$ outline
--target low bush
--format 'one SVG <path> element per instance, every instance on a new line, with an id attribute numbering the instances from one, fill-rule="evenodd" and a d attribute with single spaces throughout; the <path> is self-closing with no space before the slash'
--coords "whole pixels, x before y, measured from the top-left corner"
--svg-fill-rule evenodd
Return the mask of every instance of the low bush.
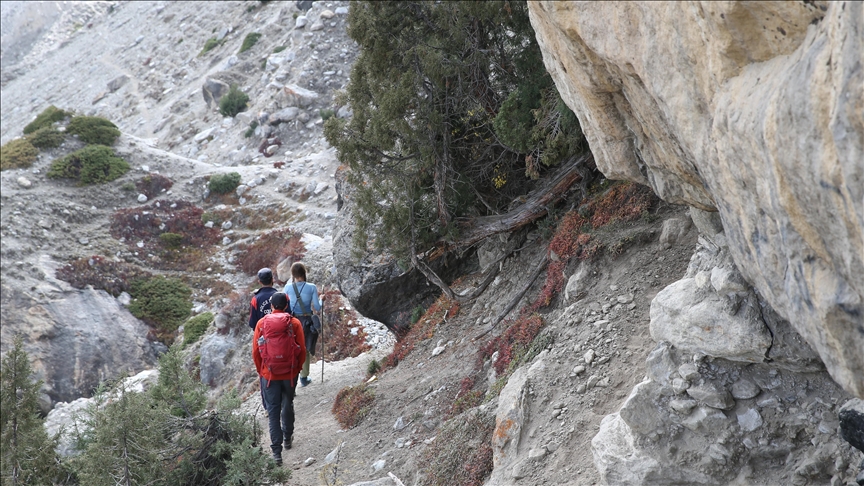
<path id="1" fill-rule="evenodd" d="M 47 127 L 58 121 L 62 120 L 72 114 L 59 109 L 52 105 L 48 107 L 41 113 L 30 123 L 24 127 L 23 132 L 26 135 L 34 132 L 42 128 Z"/>
<path id="2" fill-rule="evenodd" d="M 286 46 L 277 46 L 273 51 L 274 53 L 278 53 L 283 51 L 288 47 Z"/>
<path id="3" fill-rule="evenodd" d="M 447 418 L 453 417 L 473 408 L 481 403 L 485 393 L 485 390 L 475 390 L 477 378 L 473 375 L 465 378 L 460 382 L 460 388 L 455 398 L 446 414 Z"/>
<path id="4" fill-rule="evenodd" d="M 143 280 L 137 280 L 131 283 L 130 292 L 132 299 L 129 309 L 132 314 L 157 329 L 157 335 L 160 339 L 167 340 L 179 326 L 188 318 L 192 308 L 191 290 L 180 280 L 159 275 Z"/>
<path id="5" fill-rule="evenodd" d="M 320 109 L 319 112 L 320 117 L 321 115 L 322 121 L 327 121 L 327 120 L 335 115 L 335 111 L 331 109 Z"/>
<path id="6" fill-rule="evenodd" d="M 103 256 L 95 255 L 90 257 L 77 259 L 59 268 L 56 273 L 58 278 L 68 282 L 75 288 L 82 289 L 91 286 L 95 289 L 101 289 L 116 297 L 123 292 L 129 292 L 131 282 L 138 280 L 145 280 L 152 276 L 149 272 L 131 264 L 110 260 Z"/>
<path id="7" fill-rule="evenodd" d="M 123 159 L 116 156 L 114 150 L 109 147 L 101 145 L 91 145 L 83 148 L 53 162 L 46 175 L 51 178 L 68 178 L 78 180 L 81 185 L 102 183 L 112 181 L 120 177 L 130 169 L 129 164 Z"/>
<path id="8" fill-rule="evenodd" d="M 340 293 L 336 290 L 329 290 L 322 293 L 325 298 L 324 305 L 324 317 L 323 328 L 319 343 L 323 343 L 326 360 L 336 361 L 351 357 L 355 357 L 370 349 L 366 342 L 366 333 L 360 324 L 356 312 L 341 305 Z M 353 335 L 351 328 L 359 328 Z"/>
<path id="9" fill-rule="evenodd" d="M 523 316 L 505 321 L 508 326 L 504 333 L 492 339 L 480 349 L 480 359 L 487 359 L 497 351 L 498 355 L 493 365 L 498 375 L 503 374 L 508 368 L 511 362 L 524 356 L 535 338 L 544 325 L 542 318 L 538 315 Z"/>
<path id="10" fill-rule="evenodd" d="M 184 329 L 183 333 L 184 337 L 183 346 L 184 350 L 188 346 L 197 342 L 207 329 L 214 319 L 214 315 L 208 311 L 188 319 L 184 324 Z"/>
<path id="11" fill-rule="evenodd" d="M 374 358 L 368 363 L 367 368 L 367 376 L 370 377 L 374 375 L 380 371 L 381 367 L 380 363 L 375 359 Z"/>
<path id="12" fill-rule="evenodd" d="M 374 403 L 375 395 L 373 390 L 364 384 L 342 388 L 338 393 L 334 401 L 331 411 L 337 421 L 341 425 L 346 429 L 353 428 L 371 412 Z"/>
<path id="13" fill-rule="evenodd" d="M 125 242 L 131 246 L 142 240 L 145 244 L 144 249 L 151 250 L 157 248 L 157 243 L 161 244 L 161 235 L 167 233 L 182 235 L 181 244 L 188 246 L 205 247 L 212 245 L 219 241 L 219 230 L 214 228 L 207 228 L 202 220 L 203 210 L 190 202 L 179 200 L 169 201 L 158 201 L 146 206 L 118 210 L 113 214 L 110 230 L 112 236 Z"/>
<path id="14" fill-rule="evenodd" d="M 184 239 L 183 235 L 176 233 L 167 232 L 159 235 L 159 239 L 162 245 L 170 249 L 177 249 L 181 247 Z"/>
<path id="15" fill-rule="evenodd" d="M 222 44 L 225 40 L 219 40 L 214 37 L 207 39 L 201 51 L 198 55 L 199 57 Z"/>
<path id="16" fill-rule="evenodd" d="M 249 96 L 234 85 L 232 84 L 230 87 L 228 92 L 220 98 L 219 105 L 220 113 L 224 116 L 229 117 L 233 117 L 247 108 L 247 104 L 249 100 Z"/>
<path id="17" fill-rule="evenodd" d="M 27 138 L 34 147 L 41 149 L 46 149 L 59 147 L 65 139 L 65 134 L 52 126 L 46 126 L 30 134 Z"/>
<path id="18" fill-rule="evenodd" d="M 255 275 L 260 268 L 266 267 L 275 268 L 286 258 L 290 258 L 292 263 L 301 260 L 305 254 L 305 247 L 301 241 L 302 233 L 297 232 L 290 228 L 285 228 L 278 230 L 270 231 L 262 234 L 257 240 L 250 244 L 239 245 L 238 265 L 242 271 L 249 275 Z"/>
<path id="19" fill-rule="evenodd" d="M 254 32 L 246 35 L 237 54 L 245 52 L 252 48 L 255 45 L 262 35 L 262 34 Z"/>
<path id="20" fill-rule="evenodd" d="M 446 317 L 453 317 L 460 311 L 458 302 L 452 302 L 442 295 L 429 307 L 424 315 L 402 336 L 398 336 L 392 352 L 381 363 L 382 372 L 395 367 L 411 353 L 418 342 L 429 339 L 433 336 L 437 326 Z"/>
<path id="21" fill-rule="evenodd" d="M 20 168 L 29 168 L 38 156 L 38 149 L 31 144 L 27 139 L 22 138 L 12 140 L 0 148 L 0 170 Z"/>
<path id="22" fill-rule="evenodd" d="M 469 412 L 444 423 L 439 431 L 435 441 L 423 452 L 423 461 L 426 465 L 427 484 L 434 486 L 448 486 L 452 485 L 469 486 L 481 486 L 493 469 L 492 435 L 495 428 L 495 417 Z"/>
<path id="23" fill-rule="evenodd" d="M 231 173 L 220 174 L 216 174 L 211 177 L 208 183 L 208 188 L 212 193 L 221 194 L 227 194 L 232 192 L 239 186 L 242 179 L 241 175 L 236 172 L 229 172 Z"/>
<path id="24" fill-rule="evenodd" d="M 169 189 L 173 186 L 173 182 L 168 178 L 159 174 L 149 174 L 136 181 L 135 186 L 139 193 L 146 195 L 149 199 Z"/>
<path id="25" fill-rule="evenodd" d="M 106 119 L 99 117 L 77 116 L 72 118 L 67 127 L 67 133 L 74 135 L 78 135 L 79 139 L 88 144 L 111 146 L 116 140 L 120 136 L 120 132 L 116 125 Z"/>

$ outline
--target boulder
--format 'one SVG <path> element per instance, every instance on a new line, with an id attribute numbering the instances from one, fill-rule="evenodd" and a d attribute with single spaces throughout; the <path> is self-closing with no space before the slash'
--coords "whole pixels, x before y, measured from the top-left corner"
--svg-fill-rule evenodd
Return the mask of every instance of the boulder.
<path id="1" fill-rule="evenodd" d="M 201 382 L 209 386 L 215 386 L 225 366 L 228 359 L 237 346 L 237 341 L 216 333 L 205 335 L 202 340 L 200 350 L 200 378 Z"/>
<path id="2" fill-rule="evenodd" d="M 316 102 L 319 98 L 318 93 L 295 85 L 286 85 L 283 89 L 284 96 L 289 106 L 294 107 L 294 106 L 304 108 L 309 106 Z"/>
<path id="3" fill-rule="evenodd" d="M 522 456 L 529 451 L 519 450 L 522 443 L 522 431 L 528 419 L 529 405 L 526 401 L 528 388 L 532 380 L 538 379 L 545 370 L 545 358 L 549 351 L 542 351 L 530 367 L 520 367 L 511 376 L 499 395 L 495 429 L 492 436 L 493 462 L 493 470 L 489 479 L 485 484 L 489 486 L 502 486 L 512 484 L 521 471 L 520 464 Z"/>
<path id="4" fill-rule="evenodd" d="M 864 118 L 861 62 L 864 40 L 864 5 L 860 2 L 689 2 L 685 4 L 656 2 L 563 2 L 545 1 L 529 2 L 529 15 L 546 65 L 565 103 L 574 111 L 589 142 L 599 170 L 612 179 L 624 179 L 650 185 L 663 200 L 718 212 L 732 257 L 746 280 L 817 352 L 835 380 L 857 397 L 864 397 L 864 209 Z"/>
<path id="5" fill-rule="evenodd" d="M 47 294 L 23 293 L 3 284 L 2 293 L 0 340 L 3 344 L 0 352 L 5 352 L 16 334 L 24 335 L 24 348 L 30 357 L 37 377 L 45 382 L 43 389 L 53 403 L 70 402 L 80 397 L 88 397 L 101 381 L 113 378 L 124 372 L 133 373 L 156 366 L 157 351 L 147 338 L 150 328 L 137 319 L 112 296 L 105 291 L 92 289 L 59 291 Z"/>
<path id="6" fill-rule="evenodd" d="M 650 309 L 650 331 L 653 338 L 658 341 L 668 341 L 681 350 L 692 352 L 700 352 L 710 356 L 726 358 L 732 360 L 758 363 L 764 360 L 772 342 L 771 333 L 759 316 L 758 311 L 750 306 L 742 305 L 736 314 L 731 315 L 726 311 L 728 304 L 726 298 L 712 292 L 698 291 L 694 278 L 685 278 L 666 287 L 652 301 Z"/>
<path id="7" fill-rule="evenodd" d="M 107 87 L 108 91 L 112 93 L 117 91 L 129 81 L 129 77 L 124 74 L 113 79 L 107 83 Z"/>
<path id="8" fill-rule="evenodd" d="M 223 95 L 227 93 L 230 88 L 228 84 L 222 81 L 210 78 L 208 78 L 204 83 L 202 90 L 205 103 L 207 103 L 208 107 L 218 107 L 219 101 Z"/>
<path id="9" fill-rule="evenodd" d="M 293 120 L 297 117 L 300 111 L 297 107 L 292 106 L 278 111 L 268 117 L 268 122 L 272 125 L 276 125 Z"/>

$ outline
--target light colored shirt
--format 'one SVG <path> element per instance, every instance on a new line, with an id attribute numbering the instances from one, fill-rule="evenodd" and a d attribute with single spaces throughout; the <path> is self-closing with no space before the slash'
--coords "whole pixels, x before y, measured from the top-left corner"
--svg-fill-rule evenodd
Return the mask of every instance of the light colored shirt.
<path id="1" fill-rule="evenodd" d="M 294 290 L 294 285 L 291 283 L 286 284 L 284 290 L 289 299 L 289 307 L 291 314 L 296 315 L 305 314 L 311 306 L 317 311 L 321 309 L 321 302 L 318 294 L 317 287 L 313 284 L 302 281 L 300 282 L 295 282 L 298 290 L 302 299 L 303 305 L 301 305 Z M 306 311 L 303 310 L 305 305 Z"/>

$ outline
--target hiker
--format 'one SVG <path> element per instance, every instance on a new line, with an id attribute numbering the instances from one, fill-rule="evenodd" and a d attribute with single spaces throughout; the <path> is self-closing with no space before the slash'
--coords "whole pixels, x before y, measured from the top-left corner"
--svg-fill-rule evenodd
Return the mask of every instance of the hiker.
<path id="1" fill-rule="evenodd" d="M 269 432 L 273 457 L 278 465 L 282 464 L 282 449 L 292 449 L 295 416 L 293 402 L 299 373 L 306 355 L 306 350 L 302 325 L 298 320 L 285 311 L 288 306 L 288 298 L 283 292 L 276 292 L 270 298 L 272 313 L 266 315 L 256 324 L 252 346 L 252 356 L 259 376 L 260 386 L 266 401 L 269 423 Z"/>
<path id="2" fill-rule="evenodd" d="M 262 287 L 255 291 L 250 303 L 250 314 L 248 324 L 251 329 L 255 329 L 257 322 L 263 317 L 271 312 L 270 297 L 278 291 L 273 286 L 273 274 L 270 268 L 265 267 L 259 270 L 257 274 L 258 280 Z"/>
<path id="3" fill-rule="evenodd" d="M 250 304 L 250 314 L 248 324 L 250 328 L 254 330 L 258 321 L 266 315 L 272 312 L 270 299 L 277 291 L 273 286 L 273 274 L 270 268 L 264 267 L 259 270 L 257 275 L 258 281 L 263 286 L 254 292 Z M 266 398 L 262 387 L 261 394 L 262 405 L 266 412 L 268 410 Z"/>
<path id="4" fill-rule="evenodd" d="M 312 312 L 321 310 L 324 299 L 323 295 L 319 298 L 317 288 L 314 284 L 306 282 L 306 266 L 300 262 L 295 262 L 291 267 L 292 282 L 291 286 L 286 284 L 285 289 L 291 303 L 291 313 L 299 319 L 303 326 L 307 355 L 300 374 L 300 384 L 303 388 L 312 382 L 309 375 L 311 360 L 314 355 L 320 328 L 313 324 Z"/>

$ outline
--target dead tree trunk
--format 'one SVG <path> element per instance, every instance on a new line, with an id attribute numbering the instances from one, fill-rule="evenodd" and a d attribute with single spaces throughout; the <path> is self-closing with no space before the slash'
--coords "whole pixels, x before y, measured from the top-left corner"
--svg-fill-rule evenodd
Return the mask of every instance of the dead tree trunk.
<path id="1" fill-rule="evenodd" d="M 500 215 L 473 218 L 460 223 L 463 228 L 459 241 L 440 241 L 437 247 L 426 258 L 431 261 L 447 252 L 467 248 L 493 235 L 512 232 L 532 223 L 547 214 L 550 207 L 563 197 L 576 182 L 587 182 L 589 172 L 584 169 L 594 162 L 591 153 L 580 157 L 572 159 L 565 164 L 546 182 L 526 196 L 523 203 L 510 212 Z M 449 299 L 463 302 L 472 300 L 481 294 L 497 272 L 497 261 L 495 268 L 491 268 L 483 283 L 472 292 L 464 294 L 456 294 L 417 254 L 413 244 L 414 240 L 412 228 L 411 255 L 412 264 L 432 283 L 439 287 Z M 514 249 L 510 249 L 499 261 L 507 257 Z M 413 218 L 411 224 L 413 228 Z"/>

